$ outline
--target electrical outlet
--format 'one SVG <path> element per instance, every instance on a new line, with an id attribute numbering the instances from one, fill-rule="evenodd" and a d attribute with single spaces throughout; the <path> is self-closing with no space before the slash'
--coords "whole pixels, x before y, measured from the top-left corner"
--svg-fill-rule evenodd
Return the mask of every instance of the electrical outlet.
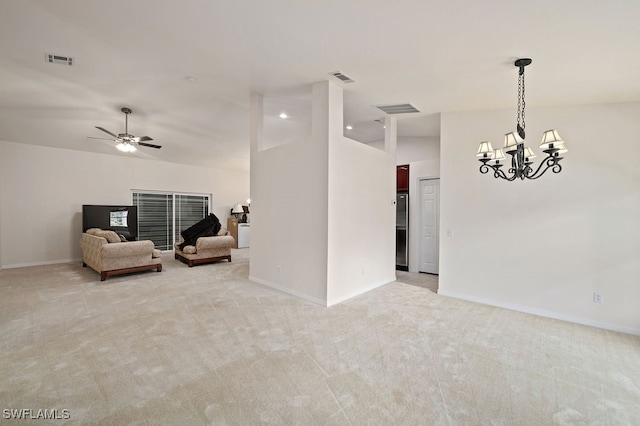
<path id="1" fill-rule="evenodd" d="M 597 292 L 593 292 L 593 302 L 595 303 L 599 303 L 599 304 L 603 303 L 603 297 L 602 293 Z"/>
<path id="2" fill-rule="evenodd" d="M 281 270 L 280 264 L 279 266 L 278 264 L 277 269 L 278 274 L 280 274 Z"/>

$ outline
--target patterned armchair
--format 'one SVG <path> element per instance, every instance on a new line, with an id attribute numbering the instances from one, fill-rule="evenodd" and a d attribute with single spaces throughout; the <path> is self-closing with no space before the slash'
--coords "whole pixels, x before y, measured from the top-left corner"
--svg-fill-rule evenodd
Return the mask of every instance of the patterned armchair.
<path id="1" fill-rule="evenodd" d="M 80 244 L 82 251 L 82 257 L 83 267 L 89 266 L 101 275 L 101 282 L 109 276 L 155 269 L 159 272 L 162 272 L 161 255 L 159 250 L 155 249 L 152 241 L 140 241 L 122 242 L 115 232 L 90 229 L 81 236 Z"/>
<path id="2" fill-rule="evenodd" d="M 231 263 L 231 248 L 235 247 L 235 240 L 225 228 L 221 228 L 217 235 L 213 236 L 199 237 L 196 241 L 195 245 L 187 245 L 180 249 L 181 241 L 174 244 L 175 254 L 175 258 L 185 263 L 190 267 L 198 264 L 209 263 L 220 260 L 227 260 Z"/>

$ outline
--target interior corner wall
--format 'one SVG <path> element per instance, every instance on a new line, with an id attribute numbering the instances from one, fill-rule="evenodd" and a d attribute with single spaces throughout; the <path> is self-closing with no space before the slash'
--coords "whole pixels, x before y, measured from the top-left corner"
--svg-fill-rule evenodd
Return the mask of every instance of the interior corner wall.
<path id="1" fill-rule="evenodd" d="M 342 94 L 341 89 L 331 108 L 339 113 L 331 116 L 334 121 L 329 127 L 341 130 L 330 133 L 329 144 L 329 196 L 327 305 L 330 306 L 395 280 L 395 180 L 396 176 L 395 157 L 396 146 L 395 134 L 390 136 L 388 152 L 342 137 Z M 390 128 L 397 129 L 394 122 Z"/>
<path id="2" fill-rule="evenodd" d="M 327 288 L 327 228 L 328 148 L 327 141 L 328 103 L 327 94 L 314 85 L 312 93 L 312 135 L 295 142 L 264 149 L 252 140 L 251 157 L 251 248 L 250 279 L 254 281 L 326 306 Z M 259 138 L 261 123 L 253 122 L 262 118 L 261 98 L 258 105 L 252 104 L 252 138 Z"/>
<path id="3" fill-rule="evenodd" d="M 395 280 L 395 185 L 395 162 L 392 156 L 384 152 L 361 143 L 344 138 L 330 141 L 329 184 L 328 306 L 335 304 Z"/>
<path id="4" fill-rule="evenodd" d="M 109 155 L 0 141 L 0 227 L 3 231 L 0 235 L 0 264 L 4 268 L 76 261 L 81 259 L 79 241 L 82 230 L 82 204 L 132 204 L 131 189 L 156 190 L 213 194 L 212 211 L 225 223 L 231 207 L 236 203 L 247 198 L 249 191 L 249 175 L 245 172 L 183 165 L 143 159 L 121 155 Z"/>
<path id="5" fill-rule="evenodd" d="M 475 156 L 479 141 L 490 140 L 495 147 L 501 147 L 503 135 L 513 128 L 513 111 L 452 112 L 441 114 L 441 225 L 439 293 L 445 295 L 608 329 L 640 335 L 640 320 L 637 303 L 640 298 L 640 220 L 640 170 L 637 166 L 640 150 L 637 136 L 640 132 L 640 103 L 626 103 L 563 107 L 527 108 L 527 143 L 538 155 L 536 166 L 542 154 L 537 146 L 544 130 L 556 128 L 565 141 L 568 151 L 562 161 L 563 171 L 558 174 L 548 172 L 538 180 L 509 182 L 479 173 L 479 163 Z M 602 293 L 604 302 L 600 304 L 593 301 L 593 292 Z"/>
<path id="6" fill-rule="evenodd" d="M 252 137 L 251 162 L 252 222 L 250 279 L 326 306 L 332 305 L 395 279 L 394 193 L 395 169 L 394 155 L 342 137 L 342 89 L 329 81 L 313 84 L 312 97 L 312 136 L 307 139 L 262 150 L 260 139 L 262 101 L 256 96 L 252 97 Z"/>

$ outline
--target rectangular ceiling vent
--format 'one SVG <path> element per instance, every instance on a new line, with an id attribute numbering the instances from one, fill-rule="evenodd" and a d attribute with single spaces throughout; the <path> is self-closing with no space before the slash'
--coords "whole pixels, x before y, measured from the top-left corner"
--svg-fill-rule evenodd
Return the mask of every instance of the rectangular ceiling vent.
<path id="1" fill-rule="evenodd" d="M 53 63 L 72 66 L 73 64 L 73 58 L 71 57 L 64 56 L 60 55 L 48 54 L 49 53 L 45 54 L 47 63 Z"/>
<path id="2" fill-rule="evenodd" d="M 344 83 L 352 83 L 355 81 L 341 72 L 337 71 L 335 72 L 328 73 L 339 80 Z"/>
<path id="3" fill-rule="evenodd" d="M 387 114 L 399 114 L 412 113 L 416 113 L 420 112 L 419 110 L 409 103 L 403 103 L 405 104 L 382 105 L 376 105 L 375 107 L 379 109 Z"/>

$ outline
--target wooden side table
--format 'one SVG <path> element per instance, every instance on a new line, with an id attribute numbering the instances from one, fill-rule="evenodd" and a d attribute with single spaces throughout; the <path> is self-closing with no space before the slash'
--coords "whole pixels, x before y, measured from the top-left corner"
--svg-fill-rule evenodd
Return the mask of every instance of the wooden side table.
<path id="1" fill-rule="evenodd" d="M 227 229 L 232 237 L 234 238 L 235 242 L 235 244 L 233 248 L 238 248 L 238 221 L 236 218 L 230 217 L 227 220 Z"/>

